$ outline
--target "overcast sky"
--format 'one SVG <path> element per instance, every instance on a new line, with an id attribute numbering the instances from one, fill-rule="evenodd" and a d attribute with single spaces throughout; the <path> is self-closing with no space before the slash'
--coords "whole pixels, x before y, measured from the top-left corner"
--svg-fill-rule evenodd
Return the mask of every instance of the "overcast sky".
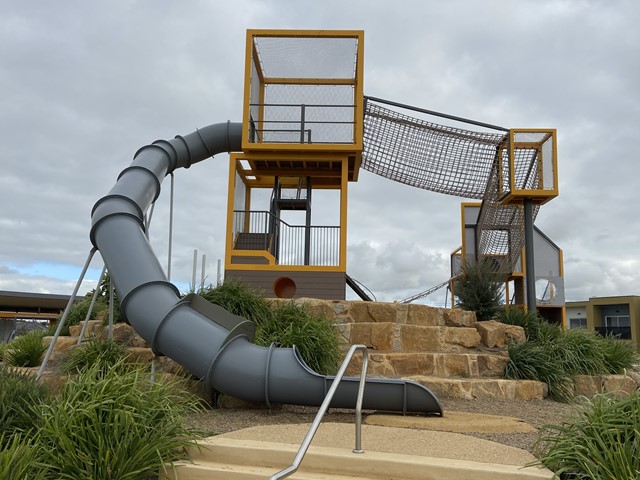
<path id="1" fill-rule="evenodd" d="M 629 1 L 457 1 L 332 1 L 219 1 L 29 1 L 4 1 L 0 23 L 0 206 L 0 290 L 70 294 L 89 251 L 90 208 L 111 188 L 138 148 L 158 138 L 170 138 L 216 122 L 241 121 L 245 32 L 249 28 L 318 29 L 361 29 L 365 31 L 365 94 L 508 127 L 557 128 L 560 196 L 542 207 L 535 224 L 564 250 L 566 300 L 585 300 L 592 296 L 640 295 L 640 219 L 640 168 L 637 145 L 640 120 L 640 2 Z M 348 272 L 368 286 L 380 300 L 401 299 L 448 279 L 450 253 L 461 244 L 459 203 L 465 200 L 407 187 L 362 171 L 359 182 L 350 186 Z M 217 259 L 223 258 L 228 156 L 222 154 L 176 174 L 172 279 L 183 288 L 191 282 L 193 250 L 206 255 L 207 282 L 215 282 Z M 150 240 L 162 264 L 167 264 L 168 180 L 154 212 Z M 97 256 L 80 293 L 93 288 L 102 266 Z M 434 305 L 444 304 L 444 290 L 424 300 Z"/>

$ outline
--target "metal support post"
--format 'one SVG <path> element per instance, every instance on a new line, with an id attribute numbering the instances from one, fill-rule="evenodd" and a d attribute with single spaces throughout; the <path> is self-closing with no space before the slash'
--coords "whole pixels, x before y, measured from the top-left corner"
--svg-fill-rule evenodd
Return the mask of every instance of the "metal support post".
<path id="1" fill-rule="evenodd" d="M 52 353 L 58 338 L 74 302 L 81 284 L 85 276 L 91 261 L 97 249 L 93 247 L 90 252 L 85 263 L 78 280 L 70 297 L 62 317 L 59 321 L 53 338 L 48 348 L 43 361 L 36 375 L 36 380 L 39 380 L 43 373 Z"/>
<path id="2" fill-rule="evenodd" d="M 527 310 L 530 312 L 536 312 L 537 304 L 536 298 L 535 283 L 534 245 L 533 226 L 533 204 L 532 199 L 528 198 L 524 200 L 524 226 L 525 248 L 526 289 Z"/>
<path id="3" fill-rule="evenodd" d="M 174 196 L 174 176 L 173 171 L 170 175 L 170 200 L 169 223 L 169 227 L 168 250 L 168 257 L 167 278 L 170 282 L 171 278 L 172 249 L 173 216 Z"/>
<path id="4" fill-rule="evenodd" d="M 106 264 L 103 268 L 98 280 L 98 283 L 94 291 L 90 305 L 83 323 L 82 328 L 80 334 L 78 338 L 77 345 L 80 345 L 84 338 L 90 317 L 93 311 L 97 298 L 98 294 L 100 290 L 100 284 L 102 280 L 105 276 L 106 270 Z"/>

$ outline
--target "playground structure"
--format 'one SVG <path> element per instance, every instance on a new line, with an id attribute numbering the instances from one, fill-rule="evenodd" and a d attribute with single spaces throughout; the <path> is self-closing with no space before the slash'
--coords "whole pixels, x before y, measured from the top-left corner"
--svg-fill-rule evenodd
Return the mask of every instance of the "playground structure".
<path id="1" fill-rule="evenodd" d="M 346 262 L 348 182 L 357 181 L 360 167 L 406 184 L 443 193 L 483 199 L 469 241 L 463 241 L 460 257 L 474 256 L 476 261 L 492 261 L 495 273 L 505 279 L 523 271 L 519 262 L 528 233 L 539 205 L 558 195 L 554 130 L 510 130 L 448 116 L 449 120 L 464 121 L 502 133 L 479 133 L 435 124 L 399 114 L 382 106 L 385 101 L 363 96 L 363 31 L 292 31 L 248 30 L 247 37 L 244 112 L 243 122 L 215 124 L 171 140 L 160 140 L 141 148 L 109 193 L 93 206 L 90 238 L 94 247 L 83 270 L 82 278 L 95 251 L 99 250 L 121 301 L 121 314 L 159 355 L 166 355 L 181 364 L 212 390 L 254 402 L 320 406 L 334 380 L 309 370 L 294 348 L 259 347 L 252 343 L 254 325 L 192 294 L 182 298 L 154 255 L 145 232 L 164 177 L 221 152 L 230 152 L 225 277 L 240 279 L 280 298 L 309 297 L 343 299 L 347 281 Z M 366 379 L 363 409 L 442 414 L 441 404 L 429 389 L 409 380 Z M 336 200 L 335 225 L 315 225 L 311 200 L 328 192 Z M 342 378 L 330 406 L 352 408 L 356 402 L 360 378 Z M 526 276 L 535 271 L 531 257 L 535 248 L 527 248 Z M 287 220 L 287 216 L 305 215 L 303 226 Z"/>
<path id="2" fill-rule="evenodd" d="M 363 299 L 370 298 L 347 276 L 346 253 L 348 184 L 357 181 L 360 168 L 410 186 L 444 194 L 482 200 L 471 231 L 463 230 L 463 247 L 452 256 L 451 280 L 458 274 L 465 260 L 489 262 L 498 279 L 513 284 L 514 297 L 506 301 L 530 308 L 543 307 L 548 317 L 560 322 L 563 317 L 562 254 L 556 246 L 544 248 L 545 242 L 524 240 L 527 234 L 534 236 L 533 222 L 540 206 L 558 195 L 556 144 L 554 129 L 511 129 L 417 108 L 363 95 L 363 33 L 358 31 L 325 32 L 248 30 L 246 51 L 242 152 L 233 152 L 230 159 L 225 266 L 225 278 L 239 279 L 277 298 L 311 297 L 325 299 L 344 299 L 347 284 Z M 312 197 L 327 191 L 335 191 L 338 199 L 333 225 L 316 225 L 312 212 Z M 535 281 L 546 279 L 554 290 L 553 301 L 535 301 Z M 544 270 L 543 278 L 535 278 L 534 246 L 541 245 L 538 254 L 543 265 L 553 262 L 558 266 Z M 442 117 L 451 123 L 481 127 L 482 131 L 438 124 L 416 116 Z M 304 223 L 288 221 L 297 212 L 304 215 Z M 432 289 L 403 301 L 411 301 L 429 294 Z M 271 192 L 259 200 L 259 191 Z"/>

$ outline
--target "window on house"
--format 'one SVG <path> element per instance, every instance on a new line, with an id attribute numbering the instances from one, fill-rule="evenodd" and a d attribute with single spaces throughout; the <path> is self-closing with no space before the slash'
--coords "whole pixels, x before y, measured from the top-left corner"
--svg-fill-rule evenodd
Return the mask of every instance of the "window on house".
<path id="1" fill-rule="evenodd" d="M 630 316 L 626 315 L 620 315 L 616 316 L 605 316 L 604 321 L 605 319 L 605 327 L 627 328 L 631 327 L 630 326 Z"/>
<path id="2" fill-rule="evenodd" d="M 569 321 L 569 327 L 570 329 L 575 328 L 581 328 L 586 329 L 587 327 L 587 319 L 578 317 L 579 318 L 570 318 Z"/>

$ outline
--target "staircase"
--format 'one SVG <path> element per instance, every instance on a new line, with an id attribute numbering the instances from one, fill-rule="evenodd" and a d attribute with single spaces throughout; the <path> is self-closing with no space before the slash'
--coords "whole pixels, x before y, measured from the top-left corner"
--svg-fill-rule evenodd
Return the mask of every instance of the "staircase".
<path id="1" fill-rule="evenodd" d="M 347 345 L 359 343 L 370 347 L 368 377 L 402 378 L 415 381 L 428 388 L 440 398 L 541 400 L 547 396 L 546 383 L 529 380 L 505 380 L 502 376 L 508 357 L 506 346 L 510 340 L 524 340 L 524 333 L 521 328 L 494 322 L 477 322 L 473 313 L 455 309 L 445 309 L 416 304 L 370 302 L 328 301 L 311 299 L 298 299 L 314 312 L 326 316 L 336 323 Z M 360 370 L 359 357 L 355 357 L 348 371 L 349 375 L 357 375 Z"/>
<path id="2" fill-rule="evenodd" d="M 367 451 L 361 454 L 354 454 L 350 449 L 316 446 L 311 445 L 299 470 L 288 478 L 295 480 L 387 480 L 395 479 L 412 480 L 433 480 L 437 479 L 464 480 L 471 478 L 475 480 L 537 480 L 550 478 L 549 470 L 517 465 L 505 465 L 419 456 Z M 175 465 L 175 470 L 160 478 L 175 480 L 243 480 L 266 479 L 290 465 L 299 445 L 284 443 L 228 438 L 219 436 L 208 438 L 190 451 L 191 462 L 180 462 Z"/>

